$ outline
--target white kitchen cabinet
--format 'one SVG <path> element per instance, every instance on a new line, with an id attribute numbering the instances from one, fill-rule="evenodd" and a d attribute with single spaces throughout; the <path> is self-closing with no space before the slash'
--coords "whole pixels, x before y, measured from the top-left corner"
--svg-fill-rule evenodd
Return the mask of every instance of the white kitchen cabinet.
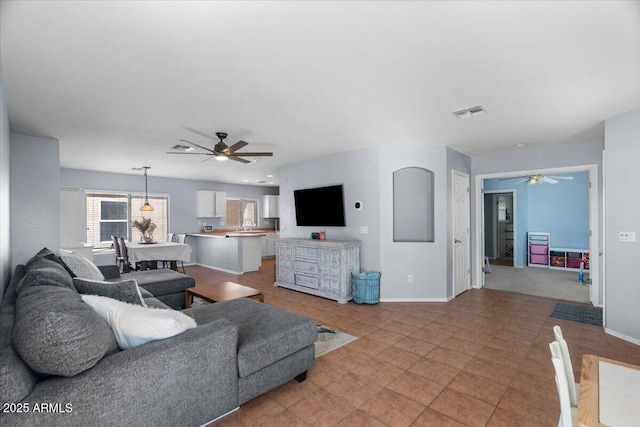
<path id="1" fill-rule="evenodd" d="M 279 239 L 279 236 L 275 233 L 267 233 L 266 235 L 261 237 L 261 241 L 262 257 L 264 258 L 275 257 L 276 253 L 276 243 Z"/>
<path id="2" fill-rule="evenodd" d="M 198 218 L 213 217 L 226 217 L 226 192 L 203 190 L 198 190 L 196 193 L 196 213 Z"/>
<path id="3" fill-rule="evenodd" d="M 351 273 L 360 273 L 360 241 L 331 241 L 292 239 L 280 239 L 276 245 L 276 267 L 277 277 L 274 286 L 283 287 L 335 300 L 339 303 L 346 304 L 351 298 Z"/>
<path id="4" fill-rule="evenodd" d="M 263 207 L 262 211 L 263 215 L 263 218 L 275 218 L 279 217 L 278 205 L 279 199 L 279 195 L 263 195 Z"/>
<path id="5" fill-rule="evenodd" d="M 279 242 L 279 235 L 275 233 L 269 233 L 271 234 L 267 234 L 266 239 L 267 237 L 266 246 L 266 256 L 271 257 L 275 257 L 276 253 L 276 244 L 278 240 Z"/>

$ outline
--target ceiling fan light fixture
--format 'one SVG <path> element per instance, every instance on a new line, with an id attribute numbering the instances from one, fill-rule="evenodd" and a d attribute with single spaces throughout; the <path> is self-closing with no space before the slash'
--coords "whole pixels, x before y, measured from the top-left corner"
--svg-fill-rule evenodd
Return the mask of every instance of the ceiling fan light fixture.
<path id="1" fill-rule="evenodd" d="M 226 161 L 228 160 L 228 156 L 224 154 L 218 153 L 214 153 L 214 156 L 215 160 L 220 161 Z"/>

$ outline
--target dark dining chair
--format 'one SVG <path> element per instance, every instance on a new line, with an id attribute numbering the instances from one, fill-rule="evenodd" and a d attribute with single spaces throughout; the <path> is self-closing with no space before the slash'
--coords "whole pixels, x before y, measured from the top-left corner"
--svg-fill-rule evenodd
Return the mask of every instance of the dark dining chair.
<path id="1" fill-rule="evenodd" d="M 118 243 L 120 250 L 121 255 L 123 259 L 123 273 L 128 273 L 128 272 L 137 270 L 137 265 L 135 269 L 132 266 L 129 261 L 128 254 L 127 245 L 126 247 L 125 239 L 121 237 L 118 237 Z"/>
<path id="2" fill-rule="evenodd" d="M 123 272 L 124 265 L 125 261 L 122 255 L 120 247 L 120 244 L 118 240 L 118 237 L 111 235 L 113 246 L 115 253 L 115 258 L 116 264 L 121 272 Z"/>

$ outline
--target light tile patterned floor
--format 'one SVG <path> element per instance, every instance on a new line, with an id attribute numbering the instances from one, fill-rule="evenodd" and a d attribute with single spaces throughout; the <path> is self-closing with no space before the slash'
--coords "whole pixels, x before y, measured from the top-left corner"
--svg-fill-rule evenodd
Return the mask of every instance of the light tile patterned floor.
<path id="1" fill-rule="evenodd" d="M 359 339 L 317 359 L 305 382 L 299 383 L 293 380 L 245 404 L 237 411 L 211 425 L 218 426 L 543 426 L 557 426 L 559 407 L 548 345 L 553 339 L 552 325 L 560 325 L 569 344 L 575 375 L 579 378 L 582 354 L 594 354 L 640 365 L 640 347 L 608 335 L 599 327 L 549 317 L 557 300 L 486 289 L 468 291 L 449 303 L 381 303 L 374 305 L 338 304 L 332 301 L 289 290 L 274 287 L 273 260 L 265 260 L 260 272 L 236 276 L 196 266 L 187 267 L 187 272 L 199 283 L 214 283 L 229 280 L 259 289 L 265 294 L 265 303 L 306 315 L 321 323 L 359 337 Z"/>

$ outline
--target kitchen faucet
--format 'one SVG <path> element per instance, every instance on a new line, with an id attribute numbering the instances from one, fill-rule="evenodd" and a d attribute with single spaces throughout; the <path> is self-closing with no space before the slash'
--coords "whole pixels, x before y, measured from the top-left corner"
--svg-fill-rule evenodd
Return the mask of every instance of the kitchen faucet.
<path id="1" fill-rule="evenodd" d="M 247 225 L 247 222 L 249 223 L 248 225 L 250 226 L 254 226 L 256 225 L 252 219 L 250 218 L 248 218 L 244 220 L 243 227 L 244 225 L 243 231 L 248 231 L 249 229 Z"/>

